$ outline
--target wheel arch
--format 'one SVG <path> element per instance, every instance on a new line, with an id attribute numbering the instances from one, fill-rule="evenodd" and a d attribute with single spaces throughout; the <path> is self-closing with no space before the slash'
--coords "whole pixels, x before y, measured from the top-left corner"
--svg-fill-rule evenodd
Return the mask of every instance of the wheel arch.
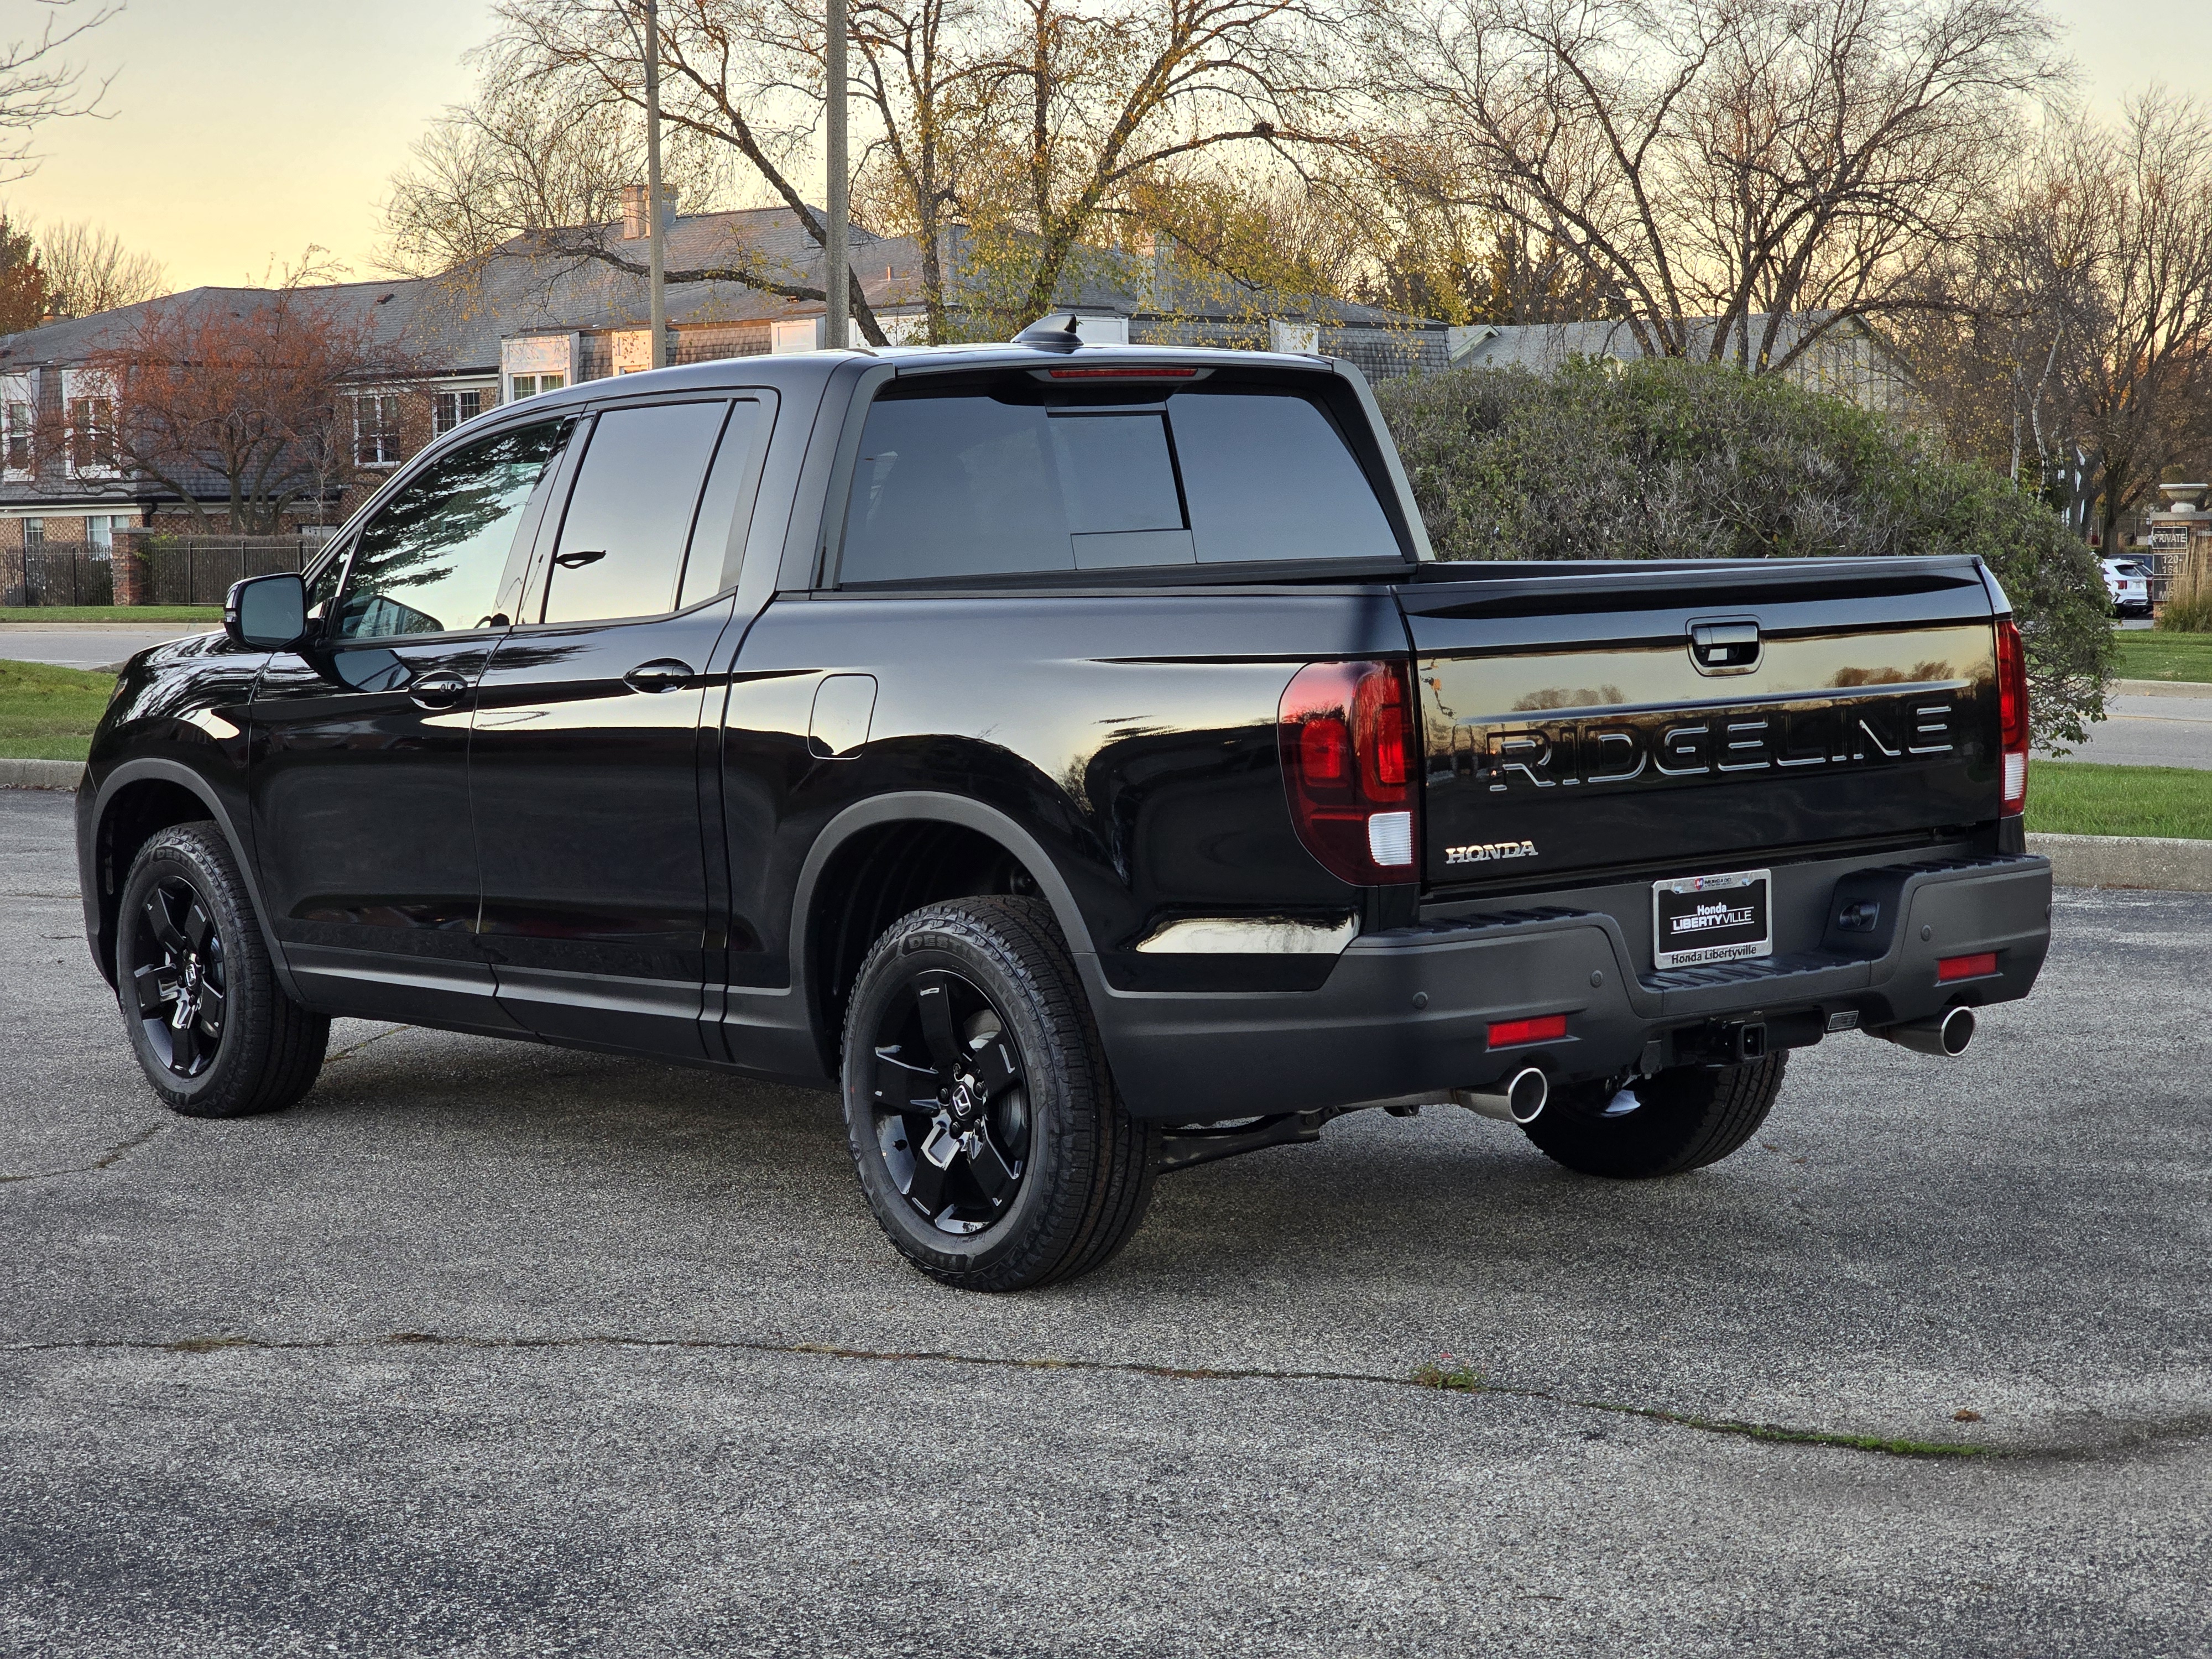
<path id="1" fill-rule="evenodd" d="M 223 836 L 251 898 L 273 969 L 287 995 L 298 999 L 283 951 L 270 927 L 252 860 L 221 793 L 198 771 L 177 761 L 148 757 L 123 763 L 102 778 L 89 816 L 89 839 L 81 862 L 88 938 L 103 977 L 112 986 L 114 951 L 121 891 L 133 859 L 148 841 L 163 830 L 191 822 L 213 822 Z"/>
<path id="2" fill-rule="evenodd" d="M 890 922 L 928 902 L 986 893 L 1032 891 L 1048 901 L 1071 951 L 1081 957 L 1093 951 L 1088 926 L 1064 876 L 1036 838 L 1006 814 L 969 798 L 933 792 L 910 792 L 872 799 L 844 809 L 817 836 L 801 867 L 794 896 L 791 936 L 792 981 L 807 1000 L 808 1017 L 829 1075 L 835 1077 L 845 1000 L 866 950 Z"/>

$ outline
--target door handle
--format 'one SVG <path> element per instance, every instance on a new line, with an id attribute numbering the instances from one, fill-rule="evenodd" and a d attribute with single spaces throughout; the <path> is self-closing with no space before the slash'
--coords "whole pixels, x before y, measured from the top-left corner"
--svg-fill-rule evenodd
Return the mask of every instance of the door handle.
<path id="1" fill-rule="evenodd" d="M 604 558 L 605 555 L 605 550 L 571 551 L 556 556 L 552 562 L 564 568 L 574 568 L 582 567 Z"/>
<path id="2" fill-rule="evenodd" d="M 691 682 L 695 672 L 689 665 L 677 659 L 656 659 L 635 666 L 623 677 L 624 682 L 635 690 L 645 692 L 660 692 L 683 689 Z"/>
<path id="3" fill-rule="evenodd" d="M 434 671 L 414 679 L 407 688 L 410 701 L 427 709 L 448 709 L 459 703 L 467 694 L 469 683 L 459 675 L 450 671 Z"/>

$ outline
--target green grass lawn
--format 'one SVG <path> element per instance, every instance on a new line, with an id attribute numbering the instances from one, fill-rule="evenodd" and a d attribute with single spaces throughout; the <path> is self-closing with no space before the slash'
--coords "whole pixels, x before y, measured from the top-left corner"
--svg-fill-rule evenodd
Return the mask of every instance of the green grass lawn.
<path id="1" fill-rule="evenodd" d="M 91 734 L 106 706 L 115 681 L 111 674 L 0 659 L 0 758 L 83 760 Z"/>
<path id="2" fill-rule="evenodd" d="M 2114 673 L 2122 678 L 2212 682 L 2212 635 L 2130 630 L 2115 633 L 2119 653 Z"/>
<path id="3" fill-rule="evenodd" d="M 222 614 L 220 606 L 149 605 L 145 606 L 63 606 L 0 607 L 0 623 L 100 623 L 152 624 L 201 623 L 210 629 L 221 625 Z"/>
<path id="4" fill-rule="evenodd" d="M 2026 822 L 2028 830 L 2044 833 L 2212 839 L 2212 770 L 2035 760 L 2030 765 Z"/>

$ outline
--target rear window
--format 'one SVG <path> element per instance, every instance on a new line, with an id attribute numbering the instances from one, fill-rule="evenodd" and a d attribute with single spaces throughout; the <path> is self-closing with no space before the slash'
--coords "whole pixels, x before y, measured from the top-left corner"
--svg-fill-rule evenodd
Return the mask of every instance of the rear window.
<path id="1" fill-rule="evenodd" d="M 1330 416 L 1316 399 L 1286 390 L 1187 387 L 1152 407 L 1108 406 L 980 392 L 882 398 L 869 411 L 847 519 L 839 578 L 845 582 L 1264 561 L 1403 556 L 1371 486 Z"/>

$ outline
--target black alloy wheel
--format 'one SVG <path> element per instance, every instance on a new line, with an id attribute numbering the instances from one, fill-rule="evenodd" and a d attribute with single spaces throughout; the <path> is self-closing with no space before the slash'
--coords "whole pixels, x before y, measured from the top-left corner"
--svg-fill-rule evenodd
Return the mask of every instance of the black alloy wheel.
<path id="1" fill-rule="evenodd" d="M 196 821 L 159 830 L 136 853 L 123 885 L 116 914 L 112 976 L 133 1051 L 153 1091 L 173 1111 L 196 1117 L 231 1117 L 276 1110 L 296 1102 L 314 1084 L 327 1046 L 329 1019 L 292 1002 L 283 992 L 243 878 L 223 833 L 211 823 Z"/>
<path id="2" fill-rule="evenodd" d="M 1158 1124 L 1133 1118 L 1116 1094 L 1085 993 L 1050 906 L 1036 896 L 997 895 L 947 900 L 907 915 L 878 938 L 855 976 L 845 1018 L 842 1084 L 848 1143 L 865 1197 L 889 1239 L 919 1270 L 957 1288 L 1006 1292 L 1076 1276 L 1108 1261 L 1135 1230 L 1149 1203 L 1161 1140 Z"/>
<path id="3" fill-rule="evenodd" d="M 216 1063 L 223 1040 L 228 1007 L 228 970 L 221 937 L 207 902 L 182 875 L 164 875 L 147 890 L 136 910 L 131 997 L 135 1001 L 146 1046 L 177 1079 L 198 1079 Z"/>
<path id="4" fill-rule="evenodd" d="M 997 1218 L 1017 1195 L 1030 1163 L 1030 1111 L 1021 1061 L 1001 1016 L 981 989 L 959 973 L 927 969 L 906 978 L 881 1009 L 873 1044 L 875 1137 L 892 1184 L 919 1218 L 940 1232 L 958 1237 L 980 1232 Z"/>

